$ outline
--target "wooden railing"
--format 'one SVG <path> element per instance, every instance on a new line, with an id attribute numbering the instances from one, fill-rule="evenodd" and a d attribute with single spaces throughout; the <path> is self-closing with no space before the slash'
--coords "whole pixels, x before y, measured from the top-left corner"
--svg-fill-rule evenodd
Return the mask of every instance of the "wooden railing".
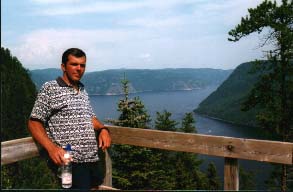
<path id="1" fill-rule="evenodd" d="M 224 190 L 239 190 L 239 178 L 238 159 L 243 159 L 274 163 L 293 165 L 293 143 L 261 140 L 228 137 L 207 135 L 199 134 L 193 134 L 176 132 L 162 131 L 146 129 L 124 127 L 112 126 L 108 125 L 105 127 L 110 128 L 113 144 L 125 144 L 144 147 L 154 148 L 177 151 L 189 152 L 194 153 L 221 157 L 225 158 L 224 169 Z M 36 145 L 31 137 L 3 142 L 1 144 L 1 165 L 7 164 L 34 157 L 38 155 L 38 150 Z M 112 187 L 112 182 L 111 161 L 110 157 L 106 153 L 106 177 L 103 185 Z"/>

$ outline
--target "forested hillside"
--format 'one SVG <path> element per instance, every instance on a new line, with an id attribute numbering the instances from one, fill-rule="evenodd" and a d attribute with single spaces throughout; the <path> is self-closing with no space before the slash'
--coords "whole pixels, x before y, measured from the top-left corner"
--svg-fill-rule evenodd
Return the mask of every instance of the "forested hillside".
<path id="1" fill-rule="evenodd" d="M 84 83 L 89 94 L 95 94 L 106 95 L 119 94 L 123 93 L 119 82 L 124 78 L 124 74 L 128 78 L 130 83 L 129 85 L 130 93 L 136 92 L 157 91 L 165 91 L 186 90 L 199 89 L 211 86 L 218 86 L 231 74 L 232 70 L 208 69 L 203 68 L 201 69 L 160 69 L 156 70 L 144 69 L 124 69 L 108 70 L 96 72 L 90 72 L 85 74 L 82 81 Z M 32 70 L 31 73 L 32 80 L 34 81 L 38 88 L 46 81 L 56 79 L 56 77 L 61 75 L 61 69 L 45 69 L 43 70 Z"/>
<path id="2" fill-rule="evenodd" d="M 12 56 L 9 50 L 1 47 L 0 57 L 1 59 L 1 142 L 8 140 L 21 138 L 29 136 L 27 125 L 27 121 L 34 103 L 36 92 L 36 88 L 29 75 L 27 70 L 23 68 L 23 67 L 16 57 Z M 7 165 L 1 166 L 1 189 L 20 189 L 49 188 L 54 189 L 57 185 L 51 173 L 48 169 L 44 160 L 39 157 L 30 159 Z"/>
<path id="3" fill-rule="evenodd" d="M 245 112 L 241 111 L 241 104 L 244 100 L 244 99 L 253 87 L 260 73 L 250 73 L 253 68 L 253 62 L 247 62 L 249 63 L 244 63 L 238 66 L 228 78 L 215 91 L 199 104 L 199 107 L 194 111 L 199 113 L 224 120 L 229 121 L 236 123 L 249 125 L 254 126 L 256 125 L 256 121 L 255 117 L 257 109 Z"/>
<path id="4" fill-rule="evenodd" d="M 10 51 L 1 47 L 1 107 L 1 131 L 2 141 L 28 136 L 28 132 L 26 128 L 26 123 L 32 108 L 34 102 L 36 90 L 34 84 L 30 78 L 28 71 L 23 68 L 21 64 L 16 57 L 11 56 Z"/>

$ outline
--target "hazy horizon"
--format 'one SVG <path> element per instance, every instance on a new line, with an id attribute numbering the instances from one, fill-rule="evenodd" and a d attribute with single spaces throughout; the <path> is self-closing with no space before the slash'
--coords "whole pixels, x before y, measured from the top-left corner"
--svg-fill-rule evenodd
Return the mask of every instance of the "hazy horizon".
<path id="1" fill-rule="evenodd" d="M 1 46 L 9 49 L 13 56 L 17 57 L 26 69 L 31 70 L 49 68 L 58 68 L 61 63 L 61 55 L 69 47 L 79 47 L 87 53 L 87 72 L 121 68 L 130 69 L 195 68 L 233 69 L 242 63 L 264 58 L 264 51 L 271 47 L 264 47 L 260 48 L 261 36 L 257 34 L 252 34 L 238 42 L 228 42 L 228 32 L 241 22 L 241 17 L 245 17 L 248 13 L 248 8 L 254 8 L 264 0 L 220 0 L 216 1 L 210 0 L 142 0 L 138 1 L 124 0 L 119 1 L 87 0 L 24 0 L 19 1 L 1 0 Z"/>

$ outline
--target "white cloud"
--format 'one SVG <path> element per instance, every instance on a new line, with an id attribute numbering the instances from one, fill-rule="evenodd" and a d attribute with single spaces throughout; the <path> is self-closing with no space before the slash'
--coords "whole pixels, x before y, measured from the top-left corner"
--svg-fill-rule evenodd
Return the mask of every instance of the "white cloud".
<path id="1" fill-rule="evenodd" d="M 39 4 L 59 4 L 72 3 L 81 2 L 81 0 L 31 0 L 31 2 Z"/>
<path id="2" fill-rule="evenodd" d="M 151 54 L 147 53 L 142 53 L 144 54 L 140 54 L 139 57 L 140 58 L 145 59 L 149 59 L 151 56 Z"/>
<path id="3" fill-rule="evenodd" d="M 59 67 L 62 52 L 69 47 L 78 47 L 84 50 L 87 54 L 88 71 L 116 68 L 148 68 L 185 67 L 198 68 L 202 67 L 225 68 L 234 68 L 240 63 L 262 57 L 261 50 L 254 49 L 259 40 L 251 36 L 236 43 L 228 42 L 228 30 L 232 29 L 247 12 L 247 7 L 255 7 L 260 0 L 235 1 L 231 0 L 222 1 L 192 0 L 177 0 L 159 1 L 155 0 L 143 1 L 87 1 L 87 5 L 82 0 L 71 1 L 76 3 L 68 4 L 68 0 L 43 0 L 33 0 L 42 14 L 53 15 L 58 19 L 60 14 L 79 14 L 95 12 L 109 12 L 109 16 L 122 11 L 127 12 L 127 17 L 122 17 L 115 15 L 115 19 L 107 19 L 107 24 L 103 25 L 104 18 L 97 18 L 102 24 L 94 25 L 89 17 L 96 18 L 96 15 L 77 15 L 84 24 L 76 23 L 81 28 L 66 28 L 52 24 L 52 28 L 48 29 L 43 26 L 36 30 L 25 33 L 20 39 L 15 32 L 10 35 L 4 30 L 5 37 L 9 37 L 10 41 L 5 38 L 5 43 L 27 68 L 32 69 L 54 67 Z M 42 22 L 53 18 L 40 16 Z M 71 20 L 66 20 L 66 26 L 70 26 Z M 91 29 L 86 31 L 85 26 Z M 132 14 L 130 10 L 136 10 Z"/>
<path id="4" fill-rule="evenodd" d="M 142 18 L 138 18 L 124 22 L 123 24 L 133 26 L 148 28 L 153 28 L 157 29 L 157 27 L 162 28 L 174 27 L 176 26 L 178 27 L 184 23 L 184 22 L 181 17 L 176 17 L 158 18 L 153 17 L 147 18 L 140 17 Z"/>
<path id="5" fill-rule="evenodd" d="M 167 0 L 169 1 L 161 0 L 151 0 L 129 1 L 86 1 L 74 0 L 76 1 L 64 0 L 52 0 L 52 2 L 49 0 L 44 0 L 44 2 L 41 0 L 32 0 L 40 4 L 51 4 L 56 6 L 45 7 L 38 10 L 37 13 L 41 15 L 55 16 L 58 15 L 73 15 L 77 14 L 98 13 L 111 13 L 115 12 L 132 10 L 136 10 L 140 8 L 146 9 L 153 12 L 159 11 L 162 13 L 167 10 L 174 8 L 179 5 L 182 5 L 198 3 L 205 0 L 192 1 L 194 0 Z M 58 3 L 62 3 L 64 5 L 60 6 Z M 66 4 L 66 2 L 71 2 L 71 3 Z"/>
<path id="6" fill-rule="evenodd" d="M 69 29 L 63 30 L 47 29 L 45 30 L 41 30 L 35 31 L 26 35 L 22 37 L 18 47 L 14 47 L 13 51 L 22 63 L 31 68 L 43 68 L 54 67 L 59 66 L 61 55 L 65 49 L 72 47 L 78 47 L 90 53 L 88 58 L 94 57 L 93 60 L 96 58 L 109 56 L 108 51 L 114 48 L 115 50 L 115 46 L 122 44 L 126 44 L 126 41 L 136 38 L 137 32 L 128 32 L 121 30 L 112 31 L 110 30 L 81 30 Z"/>
<path id="7" fill-rule="evenodd" d="M 42 9 L 37 11 L 38 14 L 43 15 L 53 16 L 60 15 L 72 15 L 90 13 L 104 13 L 121 11 L 130 9 L 134 9 L 143 7 L 145 5 L 141 2 L 142 3 L 130 3 L 110 2 L 93 2 L 91 3 L 74 3 L 66 5 L 55 7 L 51 7 Z"/>
<path id="8" fill-rule="evenodd" d="M 176 38 L 160 35 L 156 38 L 152 38 L 154 34 L 152 32 L 143 30 L 114 30 L 82 30 L 68 29 L 64 30 L 48 29 L 35 31 L 22 37 L 22 41 L 20 42 L 18 47 L 14 47 L 12 51 L 26 67 L 30 69 L 58 67 L 61 62 L 61 55 L 65 49 L 72 47 L 78 47 L 82 49 L 87 53 L 88 63 L 87 71 L 92 71 L 119 68 L 162 68 L 175 67 L 173 68 L 183 67 L 198 68 L 207 67 L 228 69 L 236 67 L 240 63 L 252 60 L 251 58 L 258 58 L 262 55 L 261 50 L 255 50 L 259 40 L 254 37 L 236 43 L 228 42 L 226 35 L 210 36 L 201 36 L 184 39 Z"/>

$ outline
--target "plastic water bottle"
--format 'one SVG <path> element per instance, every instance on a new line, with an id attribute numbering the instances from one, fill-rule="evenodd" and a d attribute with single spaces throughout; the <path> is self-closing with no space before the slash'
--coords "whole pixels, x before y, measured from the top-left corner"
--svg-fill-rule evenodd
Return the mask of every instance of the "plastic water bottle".
<path id="1" fill-rule="evenodd" d="M 65 160 L 66 158 L 66 162 L 62 167 L 62 174 L 61 172 L 62 186 L 64 188 L 71 188 L 72 186 L 72 166 L 70 158 L 71 160 L 71 145 L 69 144 L 67 144 L 66 149 L 65 147 L 66 153 L 64 155 Z"/>

